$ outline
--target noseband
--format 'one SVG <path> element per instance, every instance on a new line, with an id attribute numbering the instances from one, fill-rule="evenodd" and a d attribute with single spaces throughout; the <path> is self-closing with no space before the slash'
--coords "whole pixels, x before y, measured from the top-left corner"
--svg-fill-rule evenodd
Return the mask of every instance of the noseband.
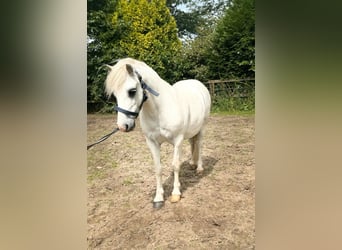
<path id="1" fill-rule="evenodd" d="M 124 114 L 128 117 L 134 119 L 136 119 L 137 118 L 144 103 L 148 98 L 148 97 L 146 94 L 146 90 L 155 96 L 159 96 L 159 93 L 154 90 L 145 83 L 142 79 L 141 75 L 137 72 L 135 72 L 138 76 L 139 81 L 142 89 L 143 89 L 143 98 L 138 110 L 136 111 L 138 112 L 134 112 L 118 107 L 120 106 L 115 106 L 114 109 L 115 110 Z"/>

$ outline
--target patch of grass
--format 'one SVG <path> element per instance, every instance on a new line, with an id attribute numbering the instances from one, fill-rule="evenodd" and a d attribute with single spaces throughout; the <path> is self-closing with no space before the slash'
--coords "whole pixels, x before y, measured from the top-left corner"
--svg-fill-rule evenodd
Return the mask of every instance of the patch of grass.
<path id="1" fill-rule="evenodd" d="M 118 167 L 118 164 L 116 162 L 112 162 L 111 164 L 111 168 L 114 169 Z"/>
<path id="2" fill-rule="evenodd" d="M 127 186 L 133 184 L 134 183 L 131 177 L 128 177 L 123 180 L 123 185 Z"/>
<path id="3" fill-rule="evenodd" d="M 106 177 L 106 173 L 105 173 L 104 169 L 98 169 L 96 168 L 92 170 L 91 173 L 88 173 L 88 178 L 87 176 L 88 181 L 91 181 L 99 179 L 104 179 Z"/>
<path id="4" fill-rule="evenodd" d="M 88 178 L 87 176 L 88 181 L 92 181 L 106 178 L 108 171 L 110 171 L 118 167 L 117 161 L 113 161 L 113 158 L 110 152 L 104 150 L 102 151 L 94 151 L 96 150 L 88 152 L 87 158 L 88 162 Z"/>
<path id="5" fill-rule="evenodd" d="M 236 97 L 236 95 L 240 94 L 238 93 L 237 92 L 235 96 L 230 96 L 226 94 L 223 94 L 215 96 L 212 101 L 212 107 L 211 111 L 215 113 L 226 112 L 230 113 L 231 114 L 235 114 L 254 113 L 255 109 L 255 95 L 254 91 L 252 92 L 246 96 L 240 97 Z"/>
<path id="6" fill-rule="evenodd" d="M 235 110 L 237 111 L 211 111 L 211 114 L 224 115 L 233 115 L 248 116 L 255 115 L 255 110 L 245 111 L 241 111 Z"/>

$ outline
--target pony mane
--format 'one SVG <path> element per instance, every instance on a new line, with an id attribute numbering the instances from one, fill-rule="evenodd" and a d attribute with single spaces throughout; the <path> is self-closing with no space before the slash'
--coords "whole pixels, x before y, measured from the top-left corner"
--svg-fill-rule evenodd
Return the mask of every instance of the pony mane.
<path id="1" fill-rule="evenodd" d="M 117 63 L 113 66 L 107 66 L 111 69 L 106 79 L 105 84 L 106 92 L 107 96 L 109 96 L 115 92 L 115 90 L 120 90 L 123 85 L 126 79 L 127 79 L 128 73 L 126 67 L 127 63 L 133 66 L 133 68 L 139 67 L 140 68 L 151 68 L 143 62 L 130 58 L 125 58 L 123 59 L 119 59 Z"/>

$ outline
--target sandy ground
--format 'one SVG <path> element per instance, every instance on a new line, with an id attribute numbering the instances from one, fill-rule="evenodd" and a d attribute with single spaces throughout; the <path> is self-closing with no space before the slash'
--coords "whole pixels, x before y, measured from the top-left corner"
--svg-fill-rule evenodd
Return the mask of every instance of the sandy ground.
<path id="1" fill-rule="evenodd" d="M 211 115 L 205 132 L 203 147 L 203 163 L 204 171 L 201 175 L 197 175 L 195 169 L 189 165 L 190 153 L 190 146 L 187 140 L 183 144 L 183 162 L 180 174 L 182 197 L 181 201 L 177 203 L 172 203 L 168 200 L 172 190 L 173 175 L 171 166 L 173 147 L 166 143 L 162 145 L 161 158 L 163 166 L 163 179 L 166 201 L 164 207 L 159 210 L 153 209 L 152 202 L 155 192 L 155 179 L 153 161 L 138 122 L 135 130 L 129 133 L 118 132 L 107 140 L 88 150 L 88 249 L 255 249 L 255 149 L 254 116 Z M 116 117 L 112 115 L 88 115 L 88 143 L 92 143 L 113 129 Z"/>

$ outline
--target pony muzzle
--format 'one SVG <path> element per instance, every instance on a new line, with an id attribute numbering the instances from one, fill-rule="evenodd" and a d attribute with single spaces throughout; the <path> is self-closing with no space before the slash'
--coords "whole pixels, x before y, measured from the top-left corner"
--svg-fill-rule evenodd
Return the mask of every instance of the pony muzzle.
<path id="1" fill-rule="evenodd" d="M 128 132 L 132 131 L 135 127 L 135 122 L 133 119 L 133 122 L 128 124 L 128 123 L 121 125 L 118 124 L 118 127 L 121 132 Z"/>

